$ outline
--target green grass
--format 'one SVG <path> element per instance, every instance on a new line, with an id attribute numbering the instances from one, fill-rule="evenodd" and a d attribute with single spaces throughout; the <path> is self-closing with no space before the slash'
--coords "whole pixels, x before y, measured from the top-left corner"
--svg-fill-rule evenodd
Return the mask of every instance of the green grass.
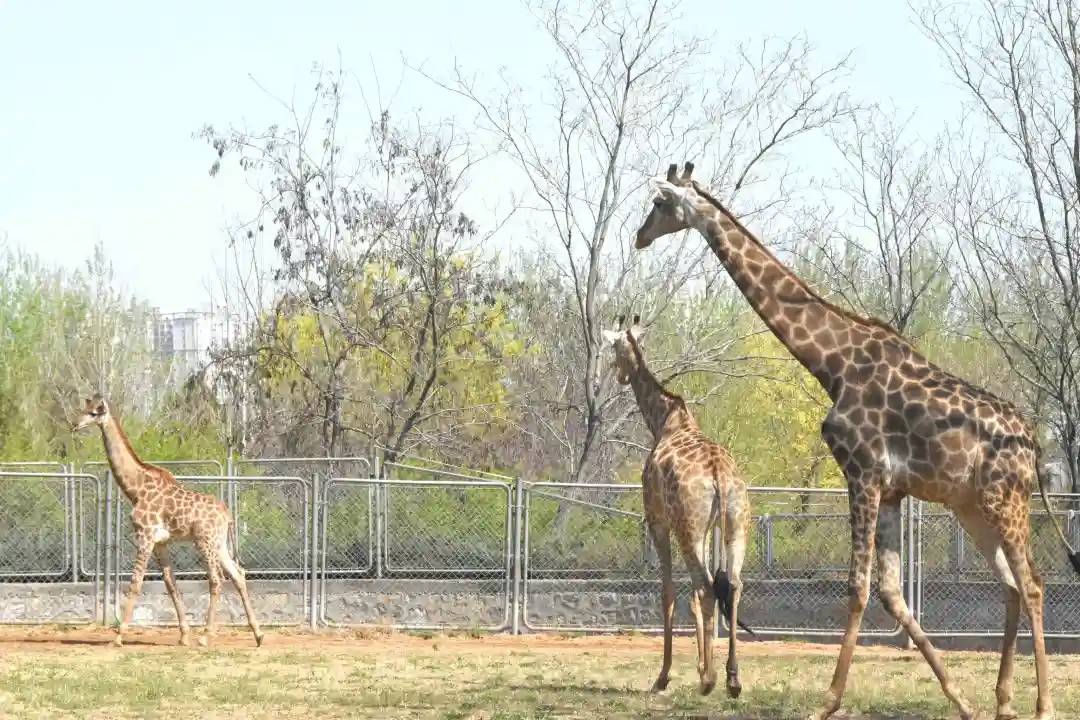
<path id="1" fill-rule="evenodd" d="M 67 643 L 70 633 L 52 634 L 48 643 L 20 644 L 5 630 L 0 649 L 0 718 L 170 718 L 174 717 L 381 718 L 533 719 L 552 718 L 802 718 L 815 707 L 833 669 L 834 649 L 779 644 L 743 644 L 741 656 L 743 695 L 737 702 L 726 698 L 722 685 L 708 698 L 698 695 L 693 639 L 678 637 L 670 690 L 656 696 L 647 692 L 659 667 L 659 640 L 650 637 L 580 638 L 529 638 L 446 636 L 271 635 L 265 648 L 254 650 L 243 635 L 226 635 L 226 648 L 205 650 L 156 645 L 129 645 L 123 648 Z M 848 717 L 923 720 L 954 717 L 926 664 L 914 653 L 889 649 L 859 648 L 844 705 Z M 983 653 L 946 653 L 946 662 L 958 686 L 977 707 L 992 718 L 997 655 Z M 1080 718 L 1080 656 L 1052 656 L 1053 688 L 1059 718 Z M 1018 658 L 1015 705 L 1022 717 L 1034 714 L 1033 660 L 1027 655 Z M 156 643 L 172 643 L 172 634 L 158 632 L 144 636 Z M 108 631 L 96 631 L 106 641 Z"/>

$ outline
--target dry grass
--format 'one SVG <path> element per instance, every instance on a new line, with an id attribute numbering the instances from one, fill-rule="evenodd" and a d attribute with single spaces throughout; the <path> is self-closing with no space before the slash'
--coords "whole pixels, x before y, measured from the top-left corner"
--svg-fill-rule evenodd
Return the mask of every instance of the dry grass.
<path id="1" fill-rule="evenodd" d="M 246 634 L 227 632 L 212 649 L 175 648 L 175 632 L 140 631 L 124 649 L 108 647 L 109 633 L 103 630 L 0 630 L 0 716 L 7 718 L 164 718 L 168 717 L 383 718 L 802 718 L 813 708 L 832 671 L 836 648 L 803 644 L 744 643 L 741 664 L 744 693 L 738 701 L 728 700 L 720 686 L 709 698 L 697 695 L 693 640 L 676 638 L 677 655 L 670 690 L 657 696 L 646 692 L 659 666 L 659 640 L 651 637 L 487 637 L 346 633 L 273 633 L 264 647 L 256 650 Z M 845 704 L 847 717 L 924 719 L 953 717 L 928 668 L 917 654 L 893 649 L 859 648 Z M 948 652 L 946 661 L 959 687 L 985 712 L 992 716 L 996 654 Z M 1053 656 L 1054 693 L 1059 718 L 1080 718 L 1080 656 Z M 1018 659 L 1016 705 L 1023 716 L 1033 714 L 1034 678 L 1030 655 Z"/>

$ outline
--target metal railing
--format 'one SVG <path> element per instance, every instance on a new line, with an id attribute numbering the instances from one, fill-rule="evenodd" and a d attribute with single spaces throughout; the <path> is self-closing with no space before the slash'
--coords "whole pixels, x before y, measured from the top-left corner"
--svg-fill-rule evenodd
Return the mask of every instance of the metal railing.
<path id="1" fill-rule="evenodd" d="M 586 485 L 517 481 L 492 474 L 397 462 L 381 466 L 365 457 L 232 460 L 224 467 L 214 459 L 156 463 L 177 472 L 184 486 L 218 497 L 231 508 L 236 523 L 231 549 L 253 584 L 252 599 L 268 608 L 266 624 L 389 625 L 401 627 L 506 630 L 656 631 L 661 627 L 659 563 L 646 525 L 639 485 Z M 106 622 L 117 612 L 133 560 L 129 504 L 104 463 L 87 463 L 79 473 L 61 463 L 0 463 L 0 622 Z M 743 571 L 745 584 L 740 616 L 760 634 L 768 636 L 837 636 L 845 619 L 850 530 L 845 490 L 751 487 L 752 526 Z M 1002 589 L 979 551 L 951 514 L 939 506 L 913 501 L 903 506 L 902 552 L 904 592 L 913 613 L 932 636 L 1000 636 L 1004 617 Z M 1048 637 L 1080 638 L 1080 585 L 1037 498 L 1031 513 L 1033 558 L 1045 582 L 1045 622 Z M 185 583 L 196 623 L 207 599 L 203 561 L 187 542 L 170 548 L 175 570 Z M 1074 542 L 1080 546 L 1080 495 L 1052 495 L 1056 516 Z M 673 543 L 674 578 L 678 589 L 676 626 L 688 630 L 690 582 L 677 543 Z M 154 583 L 152 605 L 135 622 L 168 624 L 174 621 L 153 560 L 146 579 Z M 864 617 L 863 635 L 893 638 L 902 630 L 874 599 Z M 714 539 L 709 566 L 717 555 Z"/>

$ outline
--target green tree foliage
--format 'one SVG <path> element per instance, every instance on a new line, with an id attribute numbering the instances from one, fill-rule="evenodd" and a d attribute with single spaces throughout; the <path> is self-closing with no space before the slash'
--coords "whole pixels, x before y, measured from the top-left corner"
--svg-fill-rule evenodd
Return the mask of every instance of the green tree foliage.
<path id="1" fill-rule="evenodd" d="M 89 434 L 76 440 L 71 433 L 71 420 L 83 397 L 98 390 L 106 394 L 143 457 L 161 458 L 222 455 L 215 402 L 204 390 L 175 388 L 168 359 L 155 355 L 150 342 L 151 308 L 117 291 L 115 277 L 100 247 L 82 267 L 72 273 L 45 266 L 32 255 L 0 248 L 0 381 L 0 458 L 10 461 L 24 459 L 101 459 L 100 439 Z"/>

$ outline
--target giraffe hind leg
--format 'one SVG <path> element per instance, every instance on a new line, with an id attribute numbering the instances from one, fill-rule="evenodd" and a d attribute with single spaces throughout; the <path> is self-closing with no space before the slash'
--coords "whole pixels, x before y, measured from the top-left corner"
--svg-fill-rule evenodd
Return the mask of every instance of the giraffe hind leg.
<path id="1" fill-rule="evenodd" d="M 698 651 L 698 669 L 701 694 L 707 695 L 715 688 L 716 674 L 713 661 L 712 639 L 715 633 L 715 615 L 716 600 L 713 591 L 713 583 L 706 566 L 705 547 L 705 533 L 692 534 L 686 527 L 677 531 L 684 561 L 690 573 L 693 585 L 693 592 L 691 596 L 691 609 L 694 616 Z"/>
<path id="2" fill-rule="evenodd" d="M 164 584 L 173 603 L 177 615 L 180 632 L 180 644 L 186 646 L 190 644 L 190 627 L 187 617 L 185 605 L 176 584 L 168 546 L 163 542 L 155 548 L 154 552 L 162 571 Z"/>
<path id="3" fill-rule="evenodd" d="M 737 657 L 737 633 L 736 628 L 741 627 L 752 635 L 755 634 L 738 617 L 738 609 L 742 591 L 741 571 L 745 555 L 746 539 L 746 528 L 736 529 L 731 540 L 726 542 L 726 552 L 730 573 L 725 572 L 720 583 L 714 577 L 714 592 L 728 622 L 728 655 L 726 667 L 726 686 L 730 698 L 738 698 L 743 688 L 739 676 Z M 718 570 L 717 577 L 721 574 Z M 723 594 L 717 588 L 719 587 Z"/>
<path id="4" fill-rule="evenodd" d="M 229 577 L 240 596 L 250 628 L 254 636 L 257 646 L 261 646 L 264 638 L 251 603 L 246 583 L 246 576 L 243 570 L 230 555 L 226 541 L 219 544 L 218 558 L 220 566 Z"/>
<path id="5" fill-rule="evenodd" d="M 1021 602 L 1019 591 L 1003 549 L 1000 532 L 986 520 L 980 511 L 971 509 L 956 512 L 959 521 L 986 559 L 991 569 L 1003 586 L 1006 606 L 1006 615 L 998 677 L 995 692 L 997 703 L 996 720 L 1015 720 L 1017 713 L 1012 709 L 1014 663 Z"/>
<path id="6" fill-rule="evenodd" d="M 675 592 L 672 575 L 672 561 L 670 532 L 668 528 L 650 525 L 650 528 L 660 563 L 662 587 L 661 592 L 661 609 L 663 618 L 664 632 L 663 660 L 661 670 L 652 687 L 652 692 L 659 692 L 665 690 L 669 683 L 672 660 L 673 628 L 675 601 Z"/>
<path id="7" fill-rule="evenodd" d="M 963 720 L 969 720 L 974 717 L 972 708 L 950 681 L 939 653 L 912 614 L 903 596 L 901 578 L 901 500 L 897 499 L 881 504 L 879 511 L 876 532 L 876 552 L 878 564 L 879 592 L 880 600 L 887 611 L 905 631 L 922 654 L 937 678 L 944 694 L 955 707 Z"/>
<path id="8" fill-rule="evenodd" d="M 206 620 L 206 624 L 203 634 L 199 639 L 199 644 L 204 647 L 208 645 L 217 633 L 217 606 L 221 591 L 221 569 L 218 554 L 206 539 L 201 539 L 196 542 L 198 550 L 203 557 L 207 567 L 209 592 Z"/>

